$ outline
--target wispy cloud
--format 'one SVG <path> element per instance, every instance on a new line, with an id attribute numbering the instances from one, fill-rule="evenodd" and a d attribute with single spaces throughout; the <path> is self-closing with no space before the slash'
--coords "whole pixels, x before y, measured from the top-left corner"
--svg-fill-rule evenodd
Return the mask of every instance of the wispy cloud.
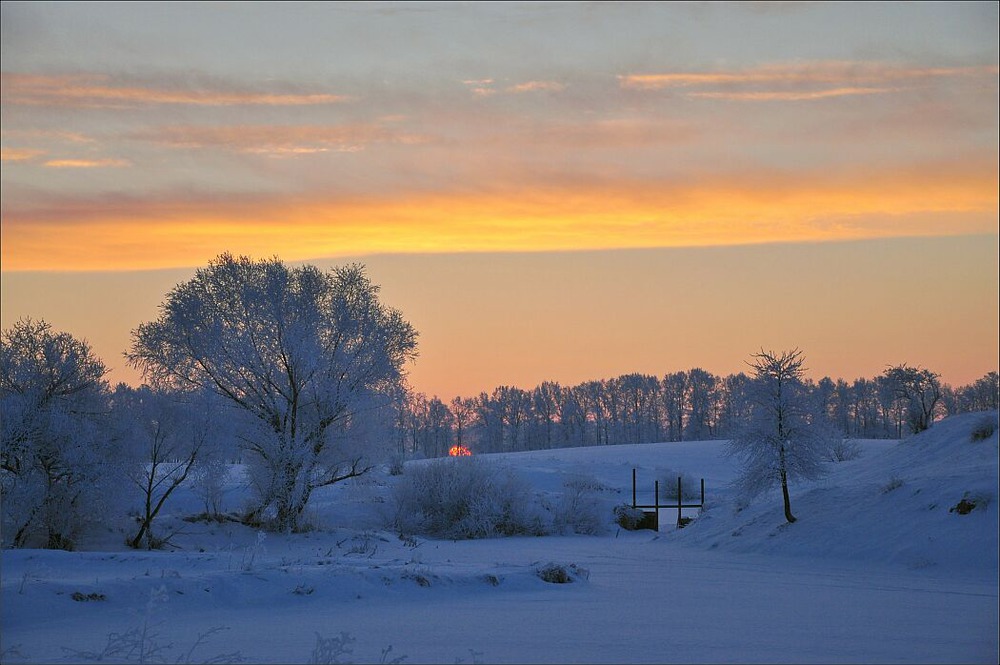
<path id="1" fill-rule="evenodd" d="M 558 92 L 564 90 L 566 86 L 561 83 L 553 81 L 530 81 L 506 87 L 506 91 L 512 93 L 521 93 L 542 91 L 553 92 Z"/>
<path id="2" fill-rule="evenodd" d="M 246 105 L 287 106 L 330 104 L 346 101 L 349 97 L 327 93 L 299 93 L 240 90 L 229 90 L 220 86 L 192 87 L 168 87 L 152 85 L 136 85 L 114 80 L 111 76 L 94 74 L 54 76 L 29 75 L 4 72 L 2 76 L 5 104 L 18 105 L 80 108 L 125 108 L 155 105 L 234 106 Z"/>
<path id="3" fill-rule="evenodd" d="M 58 168 L 62 169 L 71 168 L 118 168 L 131 166 L 131 162 L 127 160 L 114 158 L 92 159 L 72 158 L 66 159 L 55 159 L 44 162 L 44 166 L 51 168 Z"/>
<path id="4" fill-rule="evenodd" d="M 344 125 L 243 125 L 221 126 L 168 126 L 133 134 L 133 137 L 172 147 L 197 149 L 212 148 L 248 154 L 258 154 L 279 157 L 287 157 L 329 152 L 357 152 L 372 144 L 383 143 L 416 144 L 430 141 L 425 136 L 398 131 L 377 123 Z"/>
<path id="5" fill-rule="evenodd" d="M 24 162 L 32 160 L 46 153 L 42 150 L 27 148 L 11 148 L 5 147 L 0 149 L 0 161 L 7 162 Z"/>
<path id="6" fill-rule="evenodd" d="M 719 99 L 743 101 L 804 101 L 836 97 L 885 94 L 898 91 L 900 88 L 873 88 L 844 87 L 821 90 L 796 92 L 788 91 L 781 92 L 775 91 L 721 92 L 694 92 L 686 93 L 689 98 Z"/>
<path id="7" fill-rule="evenodd" d="M 565 84 L 556 81 L 538 80 L 533 80 L 497 88 L 497 82 L 489 77 L 483 79 L 471 79 L 462 81 L 473 95 L 480 97 L 487 97 L 499 94 L 518 94 L 536 92 L 560 92 L 566 89 Z"/>
<path id="8" fill-rule="evenodd" d="M 96 139 L 83 133 L 58 130 L 14 129 L 4 128 L 0 134 L 5 138 L 9 138 L 19 140 L 29 139 L 34 140 L 39 139 L 47 141 L 56 141 L 79 144 L 88 144 L 97 143 Z"/>
<path id="9" fill-rule="evenodd" d="M 618 76 L 621 88 L 645 91 L 679 89 L 687 97 L 750 101 L 787 101 L 810 100 L 857 95 L 869 95 L 899 92 L 919 83 L 935 80 L 995 76 L 1000 70 L 995 66 L 953 67 L 911 67 L 881 63 L 829 61 L 821 62 L 768 65 L 749 69 L 709 72 L 676 72 L 628 74 Z"/>

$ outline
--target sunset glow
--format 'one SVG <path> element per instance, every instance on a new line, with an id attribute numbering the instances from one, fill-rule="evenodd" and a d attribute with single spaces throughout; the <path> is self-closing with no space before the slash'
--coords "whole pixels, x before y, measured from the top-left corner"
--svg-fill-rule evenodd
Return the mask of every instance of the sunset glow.
<path id="1" fill-rule="evenodd" d="M 46 316 L 99 346 L 107 364 L 132 383 L 139 380 L 120 360 L 131 329 L 151 314 L 175 281 L 224 252 L 324 264 L 360 260 L 421 333 L 421 356 L 409 373 L 416 389 L 448 396 L 515 382 L 596 378 L 628 371 L 660 373 L 699 365 L 726 374 L 759 346 L 796 345 L 829 374 L 877 374 L 889 361 L 931 364 L 949 380 L 971 379 L 997 367 L 998 68 L 996 3 L 714 3 L 302 4 L 289 13 L 276 3 L 158 5 L 155 25 L 136 3 L 3 4 L 2 244 L 3 327 L 23 316 Z M 899 274 L 926 275 L 943 293 L 937 333 L 912 322 L 908 283 Z M 794 305 L 756 316 L 747 303 L 802 286 Z M 84 284 L 93 275 L 99 291 L 64 299 L 52 289 Z M 970 344 L 944 345 L 940 337 L 965 326 Z M 843 336 L 864 336 L 854 355 L 843 353 Z M 113 307 L 100 299 L 101 291 L 121 293 Z M 987 251 L 970 262 L 969 246 Z"/>
<path id="2" fill-rule="evenodd" d="M 683 183 L 676 186 L 514 190 L 508 193 L 472 195 L 419 194 L 397 200 L 389 196 L 379 199 L 311 201 L 248 197 L 244 200 L 190 201 L 55 202 L 46 209 L 7 212 L 3 230 L 3 263 L 5 270 L 120 270 L 153 269 L 204 263 L 216 255 L 219 247 L 255 256 L 277 254 L 288 260 L 385 253 L 584 250 L 725 245 L 988 233 L 994 230 L 997 215 L 996 164 L 971 173 L 918 173 L 901 177 L 830 177 L 824 182 L 762 177 L 759 182 Z M 101 163 L 61 163 L 61 167 L 100 167 Z"/>

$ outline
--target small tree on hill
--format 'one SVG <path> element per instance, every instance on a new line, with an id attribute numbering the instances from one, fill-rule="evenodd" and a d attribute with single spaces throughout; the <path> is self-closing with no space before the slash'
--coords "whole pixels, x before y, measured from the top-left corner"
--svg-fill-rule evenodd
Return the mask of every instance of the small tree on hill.
<path id="1" fill-rule="evenodd" d="M 779 353 L 760 351 L 749 364 L 754 373 L 746 391 L 752 406 L 749 417 L 730 442 L 729 452 L 743 463 L 735 485 L 747 496 L 755 496 L 777 485 L 781 487 L 786 521 L 791 523 L 797 520 L 791 512 L 788 485 L 794 479 L 815 479 L 823 474 L 825 456 L 830 449 L 832 440 L 828 432 L 810 411 L 811 400 L 803 380 L 804 367 L 801 350 Z"/>

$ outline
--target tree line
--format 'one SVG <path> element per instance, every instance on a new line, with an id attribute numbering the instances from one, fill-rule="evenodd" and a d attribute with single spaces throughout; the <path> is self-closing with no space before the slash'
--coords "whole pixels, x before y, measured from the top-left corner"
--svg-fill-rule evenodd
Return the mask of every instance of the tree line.
<path id="1" fill-rule="evenodd" d="M 448 402 L 419 393 L 409 395 L 398 416 L 396 445 L 400 455 L 446 456 L 453 446 L 462 446 L 474 452 L 504 452 L 568 447 L 732 438 L 750 415 L 749 383 L 752 378 L 743 372 L 720 377 L 700 368 L 657 376 L 634 373 L 567 386 L 548 380 L 529 390 L 504 385 L 470 398 L 457 397 Z M 939 375 L 927 369 L 903 364 L 890 367 L 878 376 L 847 381 L 825 377 L 817 381 L 804 378 L 805 398 L 820 421 L 846 438 L 899 438 L 929 428 L 935 419 L 958 413 L 996 409 L 1000 384 L 997 372 L 991 372 L 971 384 L 955 388 L 941 382 Z"/>

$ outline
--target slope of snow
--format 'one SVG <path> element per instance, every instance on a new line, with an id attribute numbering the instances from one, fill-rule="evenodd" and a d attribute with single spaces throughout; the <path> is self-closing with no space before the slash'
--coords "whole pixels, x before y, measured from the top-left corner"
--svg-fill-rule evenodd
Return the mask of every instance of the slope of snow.
<path id="1" fill-rule="evenodd" d="M 178 517 L 201 510 L 193 494 L 179 496 L 163 526 L 182 526 L 178 551 L 147 552 L 125 549 L 120 532 L 99 535 L 84 552 L 3 551 L 0 662 L 198 662 L 237 655 L 252 662 L 389 662 L 405 654 L 407 662 L 998 662 L 997 520 L 998 442 L 996 433 L 984 441 L 970 442 L 970 430 L 992 413 L 953 418 L 902 442 L 864 441 L 862 458 L 835 465 L 825 479 L 793 488 L 792 507 L 799 520 L 786 526 L 776 492 L 743 507 L 727 486 L 737 472 L 721 441 L 555 450 L 490 456 L 528 479 L 541 502 L 558 502 L 572 479 L 587 479 L 607 519 L 604 533 L 455 542 L 401 537 L 384 527 L 393 510 L 390 489 L 398 479 L 380 473 L 318 492 L 312 508 L 316 530 L 300 534 L 259 534 L 236 523 L 186 523 Z M 668 469 L 706 480 L 708 508 L 684 530 L 672 528 L 675 511 L 663 511 L 661 532 L 620 530 L 610 519 L 613 506 L 631 501 L 631 469 L 637 468 L 642 502 L 651 499 L 652 480 Z M 573 572 L 571 584 L 549 584 L 536 573 L 551 561 Z M 345 632 L 350 636 L 340 654 L 314 652 L 319 637 L 334 648 Z M 977 503 L 966 515 L 948 511 L 964 498 Z M 241 489 L 233 484 L 226 508 L 238 509 Z M 119 646 L 143 646 L 142 652 L 108 649 L 117 635 Z"/>
<path id="2" fill-rule="evenodd" d="M 995 570 L 998 565 L 998 470 L 997 433 L 982 441 L 971 441 L 970 430 L 985 419 L 997 417 L 993 415 L 969 414 L 947 419 L 926 432 L 878 450 L 868 449 L 860 459 L 833 465 L 827 478 L 792 489 L 792 511 L 799 520 L 793 524 L 784 524 L 781 499 L 776 492 L 739 511 L 740 502 L 724 495 L 711 503 L 695 525 L 676 534 L 676 541 L 699 547 L 720 548 L 728 551 L 792 555 L 834 559 L 896 563 L 913 568 L 940 566 L 955 570 Z M 954 509 L 964 499 L 978 504 L 971 512 L 961 515 Z"/>

